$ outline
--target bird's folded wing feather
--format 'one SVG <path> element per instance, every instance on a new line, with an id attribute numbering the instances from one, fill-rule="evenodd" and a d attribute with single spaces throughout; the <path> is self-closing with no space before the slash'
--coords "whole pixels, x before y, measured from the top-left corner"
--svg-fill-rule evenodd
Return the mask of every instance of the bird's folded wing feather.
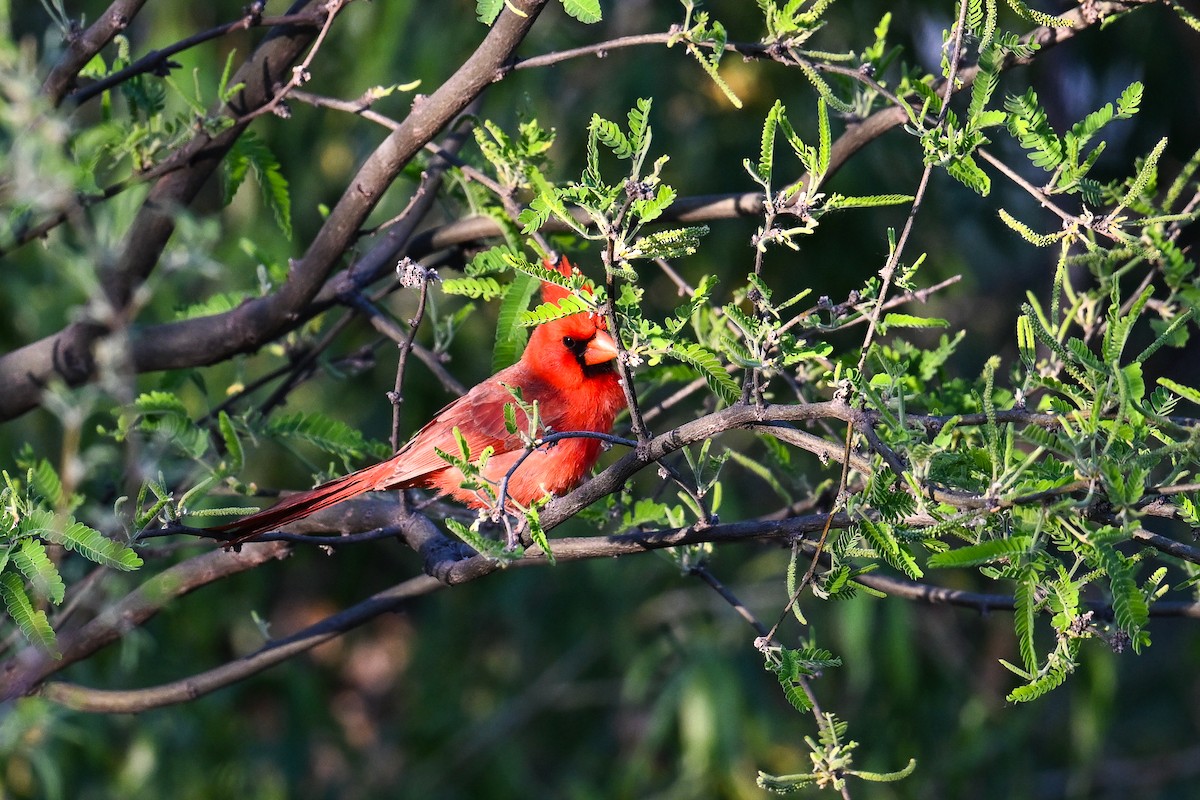
<path id="1" fill-rule="evenodd" d="M 379 490 L 418 485 L 423 477 L 447 468 L 449 464 L 437 451 L 461 458 L 461 448 L 453 432 L 457 428 L 469 445 L 472 460 L 477 459 L 485 448 L 492 447 L 497 454 L 524 449 L 520 436 L 507 432 L 504 416 L 504 405 L 514 403 L 514 397 L 503 384 L 510 383 L 503 372 L 485 382 L 477 385 L 468 393 L 446 406 L 427 423 L 394 458 L 394 470 L 381 478 L 374 489 Z M 524 413 L 515 408 L 518 427 L 527 426 Z"/>

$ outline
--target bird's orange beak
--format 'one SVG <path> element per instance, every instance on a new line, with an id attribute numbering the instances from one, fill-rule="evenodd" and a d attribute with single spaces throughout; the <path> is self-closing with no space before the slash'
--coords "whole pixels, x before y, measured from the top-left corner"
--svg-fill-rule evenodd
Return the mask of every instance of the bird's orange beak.
<path id="1" fill-rule="evenodd" d="M 584 364 L 591 366 L 614 360 L 618 355 L 618 349 L 612 336 L 603 330 L 597 330 L 594 336 L 588 343 L 583 355 Z"/>

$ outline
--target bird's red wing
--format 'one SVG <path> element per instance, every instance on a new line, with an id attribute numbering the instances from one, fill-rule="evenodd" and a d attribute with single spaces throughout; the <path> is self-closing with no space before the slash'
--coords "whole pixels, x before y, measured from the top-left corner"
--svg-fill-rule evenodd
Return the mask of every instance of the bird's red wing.
<path id="1" fill-rule="evenodd" d="M 485 448 L 492 447 L 497 454 L 524 449 L 519 436 L 509 434 L 505 427 L 504 406 L 514 402 L 513 396 L 502 384 L 514 385 L 518 375 L 507 375 L 508 369 L 481 384 L 445 407 L 410 440 L 393 458 L 394 470 L 383 477 L 374 488 L 380 490 L 421 485 L 423 478 L 446 469 L 450 464 L 438 454 L 438 450 L 461 457 L 461 449 L 453 431 L 457 428 L 469 445 L 472 460 L 477 459 Z M 525 424 L 524 415 L 517 409 L 516 416 L 519 425 Z"/>

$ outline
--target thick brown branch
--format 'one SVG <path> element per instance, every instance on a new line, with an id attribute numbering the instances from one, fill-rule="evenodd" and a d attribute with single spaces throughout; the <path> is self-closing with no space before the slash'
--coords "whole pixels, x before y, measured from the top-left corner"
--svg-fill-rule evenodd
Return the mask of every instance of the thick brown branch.
<path id="1" fill-rule="evenodd" d="M 177 598 L 220 579 L 258 566 L 263 563 L 282 557 L 290 547 L 285 543 L 269 543 L 246 548 L 239 554 L 216 550 L 194 557 L 169 568 L 151 578 L 121 600 L 108 607 L 98 616 L 76 630 L 60 635 L 58 642 L 62 655 L 59 660 L 35 647 L 27 648 L 0 665 L 0 703 L 27 694 L 48 676 L 91 655 L 101 648 L 117 640 L 130 630 L 143 624 Z"/>
<path id="2" fill-rule="evenodd" d="M 408 600 L 443 587 L 477 580 L 503 568 L 500 562 L 478 555 L 465 558 L 451 555 L 426 567 L 437 576 L 412 578 L 282 640 L 272 642 L 248 656 L 190 677 L 152 688 L 124 691 L 95 690 L 64 683 L 49 683 L 41 691 L 48 699 L 79 710 L 112 713 L 127 713 L 187 701 L 243 679 L 361 625 L 375 617 L 401 608 Z M 639 531 L 607 536 L 554 539 L 551 547 L 558 562 L 614 558 L 680 545 L 774 539 L 785 541 L 817 533 L 830 523 L 834 528 L 846 528 L 852 523 L 848 515 L 818 513 L 776 520 L 762 519 L 727 524 L 656 531 Z M 141 596 L 155 596 L 156 584 L 172 587 L 173 594 L 161 597 L 157 607 L 207 581 L 224 576 L 218 573 L 181 583 L 168 573 L 182 569 L 199 577 L 193 560 L 160 575 L 80 631 L 85 633 L 94 627 L 99 634 L 81 638 L 86 654 L 115 639 L 126 627 L 141 623 L 152 614 L 132 614 L 128 611 L 142 607 Z M 955 605 L 981 611 L 1013 609 L 1013 597 L 951 589 L 875 572 L 857 577 L 859 583 L 896 597 L 919 602 Z M 5 682 L 0 682 L 0 699 L 29 691 L 63 665 L 43 656 L 40 670 L 29 664 L 17 664 L 30 650 L 3 666 Z M 425 519 L 423 525 L 412 524 L 424 518 L 402 512 L 409 543 L 429 554 L 440 536 Z M 1150 606 L 1152 616 L 1200 618 L 1200 604 L 1183 601 L 1161 601 Z M 198 558 L 256 559 L 251 563 L 235 565 L 246 569 L 277 554 L 268 548 L 285 548 L 280 542 L 250 546 L 242 557 L 216 552 Z M 536 566 L 547 564 L 545 553 L 532 547 L 509 566 Z M 355 506 L 387 505 L 374 515 L 396 519 L 397 504 L 367 501 Z M 1110 607 L 1102 603 L 1090 603 L 1085 605 L 1107 620 L 1113 615 Z M 915 525 L 930 524 L 928 517 L 914 517 L 910 522 Z M 78 661 L 80 646 L 71 644 Z"/>
<path id="3" fill-rule="evenodd" d="M 150 688 L 135 690 L 98 690 L 62 682 L 51 682 L 42 687 L 40 694 L 50 700 L 75 710 L 104 713 L 131 713 L 189 701 L 249 677 L 267 668 L 332 639 L 382 614 L 401 610 L 411 599 L 445 587 L 443 583 L 429 576 L 418 576 L 376 594 L 364 601 L 284 639 L 270 642 L 258 651 L 215 668 L 181 680 Z"/>
<path id="4" fill-rule="evenodd" d="M 125 30 L 147 0 L 115 0 L 86 31 L 72 36 L 68 47 L 42 83 L 42 92 L 56 106 L 60 103 L 75 81 L 79 73 L 88 62 L 118 34 Z"/>

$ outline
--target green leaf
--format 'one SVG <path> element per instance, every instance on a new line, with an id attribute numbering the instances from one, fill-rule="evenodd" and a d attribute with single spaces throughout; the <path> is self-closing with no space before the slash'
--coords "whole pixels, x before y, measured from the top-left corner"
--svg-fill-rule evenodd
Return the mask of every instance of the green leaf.
<path id="1" fill-rule="evenodd" d="M 699 344 L 689 343 L 682 345 L 675 345 L 666 351 L 669 356 L 688 364 L 697 369 L 713 391 L 728 405 L 734 404 L 740 396 L 741 388 L 726 371 L 720 359 L 711 351 Z"/>
<path id="2" fill-rule="evenodd" d="M 1046 234 L 1038 234 L 1029 227 L 1015 218 L 1003 208 L 999 208 L 998 214 L 1004 222 L 1027 241 L 1039 247 L 1046 247 L 1062 239 L 1064 233 Z"/>
<path id="3" fill-rule="evenodd" d="M 948 174 L 981 196 L 989 196 L 991 185 L 991 179 L 976 162 L 971 154 L 966 154 L 950 159 L 945 166 Z"/>
<path id="4" fill-rule="evenodd" d="M 1033 369 L 1036 362 L 1036 340 L 1030 316 L 1024 314 L 1018 317 L 1017 328 L 1017 334 L 1018 350 L 1022 361 L 1027 369 Z"/>
<path id="5" fill-rule="evenodd" d="M 847 774 L 853 775 L 862 780 L 879 783 L 886 782 L 895 782 L 910 776 L 915 770 L 917 763 L 916 758 L 910 758 L 908 764 L 902 769 L 884 773 L 859 770 L 846 770 Z"/>
<path id="6" fill-rule="evenodd" d="M 909 195 L 893 194 L 861 196 L 845 196 L 834 193 L 824 203 L 823 209 L 827 211 L 854 208 L 865 208 L 904 204 L 910 203 L 915 197 Z"/>
<path id="7" fill-rule="evenodd" d="M 527 340 L 527 334 L 520 315 L 526 310 L 530 301 L 540 282 L 525 273 L 517 273 L 504 295 L 498 312 L 495 345 L 493 353 L 493 370 L 497 371 L 516 362 Z"/>
<path id="8" fill-rule="evenodd" d="M 599 22 L 602 18 L 601 6 L 599 0 L 562 0 L 564 10 L 572 17 L 583 23 L 588 24 Z"/>
<path id="9" fill-rule="evenodd" d="M 37 510 L 26 516 L 21 522 L 20 528 L 23 534 L 34 535 L 48 542 L 61 545 L 69 550 L 77 552 L 89 560 L 100 565 L 126 571 L 139 568 L 144 563 L 137 553 L 125 544 L 106 537 L 98 531 L 70 517 L 58 518 L 51 511 Z"/>
<path id="10" fill-rule="evenodd" d="M 442 280 L 440 284 L 443 293 L 450 295 L 465 296 L 471 299 L 481 299 L 485 301 L 491 301 L 502 295 L 507 288 L 500 285 L 496 279 L 489 276 L 483 277 L 468 277 Z"/>
<path id="11" fill-rule="evenodd" d="M 1022 147 L 1030 151 L 1027 156 L 1037 166 L 1047 171 L 1052 171 L 1064 162 L 1065 156 L 1063 143 L 1050 126 L 1046 113 L 1039 104 L 1036 92 L 1031 88 L 1022 96 L 1010 96 L 1005 103 L 1005 108 L 1009 113 L 1008 128 L 1012 136 L 1018 140 Z"/>
<path id="12" fill-rule="evenodd" d="M 340 421 L 318 412 L 309 413 L 299 412 L 293 414 L 273 416 L 264 427 L 264 433 L 271 437 L 305 442 L 341 459 L 348 465 L 368 454 L 381 455 L 386 454 L 368 442 L 360 431 Z"/>
<path id="13" fill-rule="evenodd" d="M 1119 204 L 1120 208 L 1128 205 L 1140 197 L 1146 186 L 1157 178 L 1157 164 L 1169 140 L 1165 137 L 1160 140 L 1146 157 L 1140 170 Z"/>
<path id="14" fill-rule="evenodd" d="M 1200 390 L 1184 385 L 1165 377 L 1158 377 L 1157 383 L 1162 386 L 1183 398 L 1197 405 L 1200 405 Z"/>
<path id="15" fill-rule="evenodd" d="M 1141 647 L 1148 641 L 1144 629 L 1149 617 L 1149 609 L 1144 596 L 1133 577 L 1133 563 L 1108 546 L 1099 546 L 1096 552 L 1108 573 L 1115 621 L 1118 627 L 1130 637 L 1131 644 L 1135 652 L 1140 652 Z"/>
<path id="16" fill-rule="evenodd" d="M 58 507 L 66 503 L 67 499 L 64 495 L 63 485 L 59 476 L 56 471 L 47 459 L 41 458 L 30 468 L 31 476 L 31 489 L 51 507 Z"/>
<path id="17" fill-rule="evenodd" d="M 35 609 L 24 589 L 21 579 L 11 572 L 0 575 L 0 596 L 9 615 L 17 625 L 26 639 L 56 658 L 60 657 L 54 632 L 44 611 Z"/>
<path id="18" fill-rule="evenodd" d="M 757 777 L 757 785 L 764 790 L 778 794 L 789 794 L 816 784 L 821 777 L 811 773 L 801 773 L 786 775 L 775 775 L 759 771 Z"/>
<path id="19" fill-rule="evenodd" d="M 546 557 L 547 560 L 550 565 L 555 565 L 556 561 L 554 554 L 551 550 L 546 532 L 540 523 L 540 518 L 536 508 L 531 508 L 526 511 L 525 516 L 528 526 L 530 537 Z"/>
<path id="20" fill-rule="evenodd" d="M 659 184 L 654 198 L 635 200 L 630 208 L 639 222 L 648 223 L 660 217 L 665 209 L 673 203 L 676 197 L 675 190 L 665 184 Z"/>
<path id="21" fill-rule="evenodd" d="M 160 437 L 193 458 L 199 459 L 209 450 L 211 443 L 209 433 L 192 420 L 183 401 L 172 393 L 158 391 L 141 394 L 132 404 L 118 410 L 118 439 L 129 437 L 131 430 Z"/>
<path id="22" fill-rule="evenodd" d="M 803 688 L 803 678 L 806 673 L 801 664 L 797 651 L 786 648 L 781 648 L 777 651 L 773 651 L 768 659 L 767 668 L 775 673 L 786 698 L 793 707 L 801 713 L 808 713 L 812 708 L 812 704 Z"/>
<path id="23" fill-rule="evenodd" d="M 1040 25 L 1048 27 L 1073 27 L 1073 23 L 1070 20 L 1059 17 L 1052 16 L 1043 12 L 1029 8 L 1027 4 L 1021 0 L 1008 0 L 1009 6 L 1020 15 L 1035 22 Z"/>
<path id="24" fill-rule="evenodd" d="M 1037 587 L 1037 573 L 1032 569 L 1027 569 L 1017 584 L 1014 594 L 1015 607 L 1014 614 L 1014 626 L 1018 639 L 1019 650 L 1026 669 L 1032 673 L 1037 667 L 1037 657 L 1034 639 L 1034 626 L 1037 603 L 1035 596 Z"/>
<path id="25" fill-rule="evenodd" d="M 1033 539 L 1029 536 L 1012 536 L 1007 538 L 991 540 L 935 554 L 928 559 L 928 566 L 936 568 L 965 567 L 991 563 L 1000 560 L 1015 561 L 1031 550 Z"/>
<path id="26" fill-rule="evenodd" d="M 1010 702 L 1029 702 L 1038 698 L 1061 685 L 1069 674 L 1069 670 L 1061 668 L 1056 668 L 1037 678 L 1026 685 L 1013 690 L 1006 698 Z"/>
<path id="27" fill-rule="evenodd" d="M 760 158 L 752 173 L 764 187 L 769 187 L 773 171 L 773 165 L 775 134 L 779 119 L 785 114 L 785 108 L 779 99 L 777 99 L 765 118 L 761 136 L 760 151 Z"/>
<path id="28" fill-rule="evenodd" d="M 723 24 L 715 21 L 709 23 L 707 13 L 701 12 L 697 17 L 697 23 L 688 33 L 687 50 L 697 61 L 709 77 L 735 108 L 741 109 L 743 105 L 741 100 L 719 73 L 719 64 L 724 54 L 728 36 Z M 710 46 L 709 50 L 702 49 L 698 44 L 706 44 Z"/>
<path id="29" fill-rule="evenodd" d="M 635 146 L 617 123 L 606 119 L 597 114 L 593 114 L 589 128 L 589 132 L 593 134 L 598 141 L 610 149 L 618 159 L 629 159 L 635 153 Z"/>
<path id="30" fill-rule="evenodd" d="M 542 303 L 531 311 L 521 311 L 520 316 L 520 324 L 526 327 L 531 327 L 593 309 L 588 302 L 575 294 L 571 294 L 556 303 L 552 302 Z"/>
<path id="31" fill-rule="evenodd" d="M 248 171 L 253 170 L 260 187 L 263 201 L 272 212 L 279 227 L 287 239 L 292 239 L 291 202 L 288 182 L 277 159 L 265 142 L 252 131 L 246 131 L 235 140 L 224 163 L 224 189 L 223 204 L 228 205 L 243 182 Z"/>
<path id="32" fill-rule="evenodd" d="M 209 316 L 234 310 L 253 295 L 246 291 L 233 291 L 214 294 L 203 301 L 182 306 L 176 310 L 176 320 L 192 319 Z"/>
<path id="33" fill-rule="evenodd" d="M 491 559 L 500 560 L 511 558 L 513 554 L 506 554 L 505 545 L 501 542 L 487 538 L 472 530 L 461 522 L 452 518 L 446 518 L 445 523 L 452 533 L 474 549 L 481 555 Z"/>
<path id="34" fill-rule="evenodd" d="M 504 0 L 476 0 L 477 15 L 477 19 L 481 22 L 487 25 L 491 25 L 499 15 L 504 6 Z"/>
<path id="35" fill-rule="evenodd" d="M 828 109 L 828 104 L 820 97 L 817 104 L 818 114 L 818 132 L 817 167 L 815 174 L 824 175 L 828 170 L 830 164 L 832 140 Z"/>
<path id="36" fill-rule="evenodd" d="M 20 548 L 12 553 L 12 561 L 29 582 L 37 593 L 56 605 L 61 604 L 65 596 L 65 584 L 56 567 L 50 559 L 42 542 L 35 538 L 27 537 L 22 540 Z"/>
<path id="37" fill-rule="evenodd" d="M 866 519 L 861 519 L 858 526 L 877 553 L 886 563 L 903 572 L 911 578 L 916 579 L 923 577 L 923 572 L 919 567 L 908 549 L 900 543 L 893 533 L 892 525 L 885 523 L 879 523 Z"/>
<path id="38" fill-rule="evenodd" d="M 691 226 L 685 228 L 662 230 L 640 237 L 625 251 L 620 254 L 625 260 L 659 258 L 674 259 L 694 254 L 699 246 L 699 240 L 709 232 L 708 226 Z"/>
<path id="39" fill-rule="evenodd" d="M 224 442 L 226 453 L 229 459 L 229 471 L 236 473 L 240 471 L 244 464 L 244 451 L 239 437 L 229 416 L 225 411 L 221 410 L 218 416 L 218 425 L 220 433 Z"/>
<path id="40" fill-rule="evenodd" d="M 900 313 L 887 313 L 881 324 L 880 333 L 885 333 L 890 328 L 942 328 L 950 326 L 946 319 L 921 317 Z"/>

